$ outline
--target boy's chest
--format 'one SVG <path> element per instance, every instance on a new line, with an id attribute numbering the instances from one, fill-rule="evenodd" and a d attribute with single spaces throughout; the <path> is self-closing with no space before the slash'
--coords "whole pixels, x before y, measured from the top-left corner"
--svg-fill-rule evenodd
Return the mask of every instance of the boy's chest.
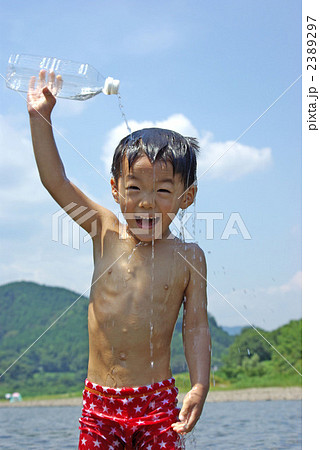
<path id="1" fill-rule="evenodd" d="M 189 272 L 183 260 L 177 251 L 173 248 L 157 247 L 155 246 L 153 250 L 149 248 L 137 248 L 129 249 L 119 246 L 117 251 L 102 258 L 95 260 L 94 283 L 94 297 L 112 304 L 116 303 L 125 308 L 127 304 L 132 303 L 143 306 L 144 303 L 152 300 L 159 305 L 167 303 L 171 298 L 175 301 L 180 302 L 188 282 Z"/>

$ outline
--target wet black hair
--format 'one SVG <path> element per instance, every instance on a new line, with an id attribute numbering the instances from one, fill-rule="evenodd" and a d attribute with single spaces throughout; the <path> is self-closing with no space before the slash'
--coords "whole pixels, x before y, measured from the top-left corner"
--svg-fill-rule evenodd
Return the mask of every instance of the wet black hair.
<path id="1" fill-rule="evenodd" d="M 123 157 L 126 156 L 129 164 L 129 171 L 136 159 L 143 154 L 147 156 L 152 164 L 156 161 L 172 162 L 173 170 L 173 174 L 180 174 L 185 188 L 189 187 L 196 182 L 197 154 L 199 151 L 199 145 L 197 139 L 190 137 L 185 137 L 178 133 L 170 130 L 158 128 L 147 128 L 133 132 L 121 140 L 114 153 L 111 171 L 117 185 L 122 172 L 122 167 Z"/>

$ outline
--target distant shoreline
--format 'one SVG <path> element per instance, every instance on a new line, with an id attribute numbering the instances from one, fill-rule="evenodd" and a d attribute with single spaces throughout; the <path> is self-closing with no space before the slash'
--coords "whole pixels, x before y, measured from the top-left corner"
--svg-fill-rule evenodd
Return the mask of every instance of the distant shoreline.
<path id="1" fill-rule="evenodd" d="M 211 391 L 208 393 L 207 402 L 225 402 L 254 401 L 295 400 L 302 400 L 302 387 L 269 387 L 267 388 L 251 388 L 238 390 L 218 391 Z M 14 403 L 4 402 L 0 401 L 0 407 L 42 407 L 65 406 L 77 406 L 81 407 L 82 402 L 82 398 L 78 397 L 74 398 L 58 398 L 39 400 L 30 400 Z M 185 393 L 181 393 L 178 397 L 179 403 L 183 400 Z"/>

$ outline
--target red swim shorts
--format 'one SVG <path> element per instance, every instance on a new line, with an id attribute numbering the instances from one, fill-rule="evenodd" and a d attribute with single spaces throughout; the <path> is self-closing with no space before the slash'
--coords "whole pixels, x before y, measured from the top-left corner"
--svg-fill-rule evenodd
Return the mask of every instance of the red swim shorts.
<path id="1" fill-rule="evenodd" d="M 172 423 L 178 422 L 177 394 L 178 390 L 175 386 L 174 377 L 148 386 L 123 388 L 111 388 L 101 386 L 86 380 L 83 395 L 83 403 L 82 416 L 79 420 L 80 424 L 79 450 L 89 449 L 110 450 L 137 449 L 154 450 L 163 449 L 167 450 L 184 449 L 184 439 L 171 428 Z"/>

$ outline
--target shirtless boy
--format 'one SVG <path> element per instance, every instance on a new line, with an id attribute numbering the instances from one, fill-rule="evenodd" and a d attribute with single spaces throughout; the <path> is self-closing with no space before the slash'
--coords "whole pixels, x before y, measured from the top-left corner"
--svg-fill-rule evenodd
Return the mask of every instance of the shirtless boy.
<path id="1" fill-rule="evenodd" d="M 88 374 L 83 393 L 83 408 L 80 423 L 79 449 L 183 449 L 183 435 L 192 430 L 200 416 L 209 387 L 211 342 L 206 311 L 206 267 L 204 254 L 197 245 L 183 243 L 170 233 L 169 226 L 179 209 L 184 209 L 193 203 L 196 193 L 196 141 L 167 130 L 149 129 L 136 132 L 121 141 L 115 152 L 112 169 L 111 189 L 115 201 L 119 204 L 127 223 L 124 237 L 118 219 L 112 212 L 92 201 L 68 179 L 54 141 L 51 123 L 51 113 L 56 101 L 52 93 L 57 83 L 54 74 L 50 74 L 47 87 L 45 71 L 40 71 L 38 83 L 34 77 L 31 81 L 28 96 L 28 107 L 34 151 L 41 180 L 46 189 L 62 208 L 74 202 L 76 210 L 80 206 L 97 212 L 80 224 L 90 234 L 92 222 L 96 221 L 97 231 L 93 237 L 94 269 L 88 312 L 89 344 Z M 185 397 L 180 414 L 176 406 L 177 393 L 170 367 L 170 345 L 175 324 L 182 303 L 184 307 L 183 337 L 192 388 Z"/>

